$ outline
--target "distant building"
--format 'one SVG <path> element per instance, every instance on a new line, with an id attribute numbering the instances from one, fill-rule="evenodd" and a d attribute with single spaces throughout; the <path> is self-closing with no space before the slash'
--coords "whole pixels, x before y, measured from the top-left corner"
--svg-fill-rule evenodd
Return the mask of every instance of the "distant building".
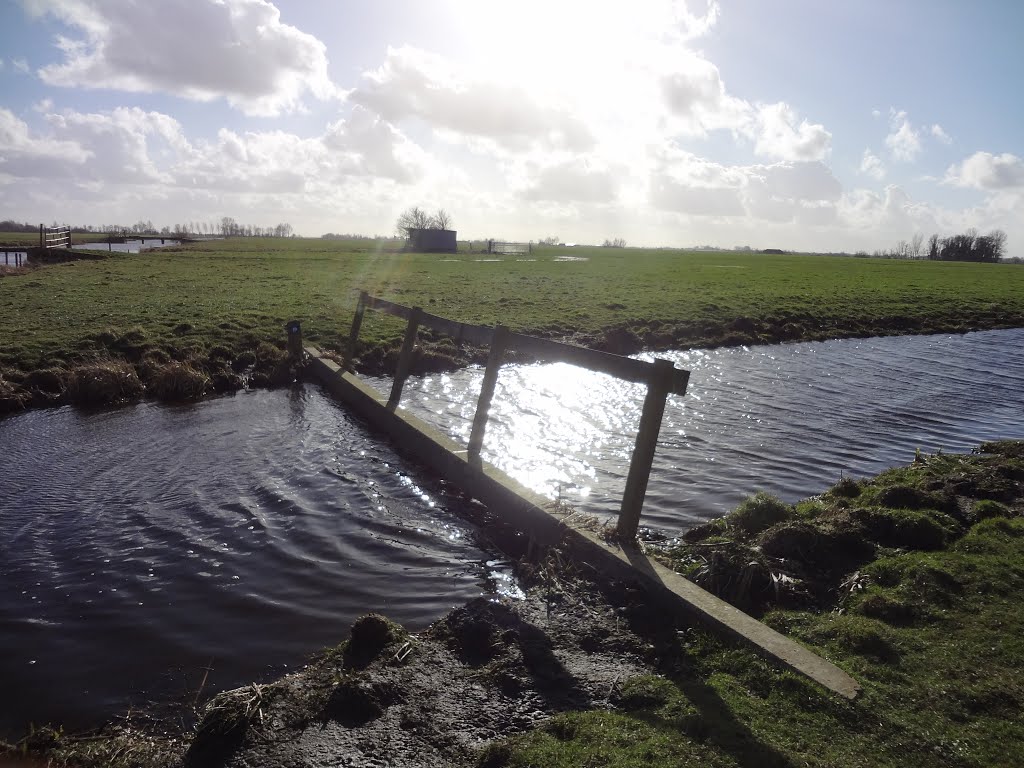
<path id="1" fill-rule="evenodd" d="M 766 248 L 761 251 L 762 254 L 781 255 L 786 253 L 784 250 L 776 248 Z"/>
<path id="2" fill-rule="evenodd" d="M 455 253 L 457 249 L 457 232 L 453 230 L 407 228 L 409 241 L 408 248 L 413 251 L 435 253 Z"/>

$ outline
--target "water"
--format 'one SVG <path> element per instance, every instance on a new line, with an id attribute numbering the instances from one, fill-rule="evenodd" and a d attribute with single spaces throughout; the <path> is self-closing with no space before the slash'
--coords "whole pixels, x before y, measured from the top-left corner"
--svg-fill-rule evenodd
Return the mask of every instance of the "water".
<path id="1" fill-rule="evenodd" d="M 355 617 L 376 609 L 416 630 L 479 594 L 512 590 L 506 567 L 474 542 L 474 527 L 456 514 L 461 503 L 407 464 L 313 386 L 297 392 L 250 392 L 179 408 L 145 404 L 89 414 L 68 408 L 30 412 L 0 423 L 0 653 L 0 732 L 13 736 L 32 722 L 63 720 L 73 727 L 87 726 L 151 700 L 191 703 L 209 666 L 205 693 L 273 676 L 302 664 L 310 652 L 342 641 Z"/>
<path id="2" fill-rule="evenodd" d="M 147 239 L 144 243 L 138 240 L 131 240 L 124 242 L 116 242 L 112 243 L 102 242 L 76 243 L 72 246 L 72 250 L 95 250 L 110 251 L 124 253 L 139 253 L 141 249 L 157 248 L 181 245 L 178 240 L 167 239 L 162 243 L 158 240 Z"/>
<path id="3" fill-rule="evenodd" d="M 641 523 L 671 535 L 732 510 L 744 497 L 763 489 L 792 501 L 823 491 L 845 474 L 860 477 L 912 460 L 915 450 L 967 451 L 988 439 L 1024 438 L 1024 328 L 950 336 L 893 337 L 661 353 L 692 372 L 687 395 L 668 399 Z M 563 364 L 503 366 L 486 434 L 483 457 L 536 491 L 568 501 L 582 511 L 607 519 L 618 514 L 645 388 Z M 457 439 L 467 443 L 483 373 L 480 367 L 407 381 L 402 404 Z"/>
<path id="4" fill-rule="evenodd" d="M 15 733 L 29 721 L 63 720 L 85 725 L 154 699 L 190 703 L 208 666 L 207 692 L 263 679 L 300 665 L 308 653 L 341 640 L 355 616 L 376 609 L 416 629 L 479 593 L 516 592 L 505 566 L 477 544 L 469 507 L 402 460 L 313 386 L 290 392 L 249 392 L 179 408 L 144 404 L 94 414 L 66 409 L 32 412 L 0 422 L 0 682 L 12 695 L 0 697 L 0 732 Z M 1024 437 L 1024 329 L 953 336 L 906 337 L 665 353 L 692 372 L 688 394 L 669 398 L 642 522 L 670 536 L 733 508 L 744 496 L 763 488 L 791 501 L 821 491 L 845 473 L 860 477 L 912 459 L 915 450 L 966 451 L 986 439 Z M 503 367 L 485 442 L 485 457 L 534 489 L 605 518 L 618 512 L 644 389 L 562 364 Z M 467 440 L 483 370 L 472 369 L 407 381 L 403 404 L 463 442 Z"/>

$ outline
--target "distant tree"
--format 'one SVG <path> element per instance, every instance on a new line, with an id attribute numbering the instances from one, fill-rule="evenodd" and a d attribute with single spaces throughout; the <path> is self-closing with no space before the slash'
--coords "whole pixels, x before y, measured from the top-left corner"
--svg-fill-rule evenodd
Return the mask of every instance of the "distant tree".
<path id="1" fill-rule="evenodd" d="M 432 218 L 432 228 L 442 230 L 447 230 L 451 228 L 452 220 L 450 214 L 442 208 L 439 208 Z"/>
<path id="2" fill-rule="evenodd" d="M 396 223 L 396 233 L 403 237 L 407 237 L 410 229 L 429 229 L 432 222 L 432 217 L 424 210 L 416 206 L 407 209 L 400 214 Z"/>
<path id="3" fill-rule="evenodd" d="M 603 247 L 623 248 L 627 245 L 625 239 L 621 238 L 615 238 L 611 239 L 606 239 L 602 244 Z"/>
<path id="4" fill-rule="evenodd" d="M 539 245 L 544 245 L 549 246 L 558 245 L 562 242 L 558 235 L 541 238 L 538 242 Z"/>
<path id="5" fill-rule="evenodd" d="M 922 257 L 923 253 L 923 246 L 924 238 L 922 233 L 918 232 L 913 235 L 910 244 L 910 249 L 909 254 L 911 258 L 918 259 Z"/>

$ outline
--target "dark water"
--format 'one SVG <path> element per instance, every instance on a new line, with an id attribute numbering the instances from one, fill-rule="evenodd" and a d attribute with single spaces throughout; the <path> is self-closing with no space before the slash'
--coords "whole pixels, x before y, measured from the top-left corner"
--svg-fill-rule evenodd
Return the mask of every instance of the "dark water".
<path id="1" fill-rule="evenodd" d="M 480 593 L 515 590 L 502 564 L 479 547 L 463 502 L 446 494 L 311 386 L 295 392 L 251 392 L 176 409 L 149 404 L 92 414 L 67 409 L 33 412 L 0 422 L 0 684 L 0 700 L 0 731 L 15 731 L 27 722 L 60 719 L 84 725 L 153 699 L 190 703 L 208 666 L 207 692 L 270 676 L 301 664 L 308 653 L 342 639 L 355 616 L 377 609 L 416 629 Z M 643 521 L 670 535 L 733 508 L 744 496 L 763 488 L 791 500 L 822 491 L 844 473 L 863 476 L 912 459 L 915 448 L 961 452 L 992 438 L 1024 438 L 1024 329 L 953 336 L 906 337 L 683 352 L 668 355 L 693 372 L 687 396 L 669 398 Z M 537 490 L 604 517 L 617 512 L 642 400 L 642 389 L 562 364 L 503 368 L 485 445 L 487 458 Z M 408 381 L 403 403 L 464 441 L 483 372 L 477 368 Z"/>
<path id="2" fill-rule="evenodd" d="M 298 392 L 252 392 L 174 409 L 150 404 L 91 414 L 68 409 L 32 412 L 0 422 L 0 690 L 0 732 L 14 733 L 31 721 L 67 720 L 71 725 L 86 725 L 152 699 L 191 702 L 208 667 L 207 691 L 244 684 L 300 665 L 310 652 L 341 641 L 356 616 L 374 609 L 420 629 L 452 607 L 506 585 L 507 571 L 474 543 L 473 527 L 454 514 L 459 502 L 432 485 L 314 387 Z"/>
<path id="3" fill-rule="evenodd" d="M 845 475 L 864 476 L 912 460 L 915 450 L 967 451 L 987 439 L 1024 438 L 1024 329 L 947 336 L 894 337 L 661 353 L 692 373 L 686 396 L 669 398 L 641 523 L 672 534 L 729 511 L 746 496 L 763 489 L 791 501 L 820 492 Z M 538 492 L 562 497 L 582 510 L 603 517 L 617 515 L 643 400 L 644 388 L 562 364 L 503 367 L 485 439 L 484 457 Z M 463 442 L 467 441 L 482 376 L 481 367 L 408 381 L 402 404 Z"/>

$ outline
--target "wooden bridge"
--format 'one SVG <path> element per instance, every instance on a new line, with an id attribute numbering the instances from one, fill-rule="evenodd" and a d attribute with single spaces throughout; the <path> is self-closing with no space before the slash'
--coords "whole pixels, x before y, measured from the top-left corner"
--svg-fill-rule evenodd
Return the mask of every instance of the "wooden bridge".
<path id="1" fill-rule="evenodd" d="M 464 324 L 361 293 L 356 307 L 343 366 L 336 363 L 314 346 L 302 346 L 300 323 L 294 321 L 288 325 L 290 354 L 308 356 L 314 376 L 372 426 L 390 437 L 398 449 L 479 500 L 495 515 L 542 544 L 566 546 L 578 560 L 589 563 L 603 576 L 640 582 L 668 599 L 678 612 L 716 632 L 742 641 L 756 652 L 810 678 L 846 699 L 857 698 L 861 686 L 841 669 L 648 557 L 635 540 L 667 396 L 684 394 L 690 373 L 661 358 L 648 362 L 515 333 L 501 325 L 493 327 Z M 501 366 L 509 350 L 516 350 L 540 360 L 566 362 L 646 385 L 647 391 L 614 537 L 608 540 L 575 523 L 574 517 L 480 458 L 490 405 Z M 491 348 L 468 444 L 465 448 L 407 412 L 398 410 L 410 368 L 419 328 L 427 327 L 463 342 Z M 391 393 L 386 398 L 349 370 L 358 346 L 359 331 L 367 308 L 408 320 Z"/>

